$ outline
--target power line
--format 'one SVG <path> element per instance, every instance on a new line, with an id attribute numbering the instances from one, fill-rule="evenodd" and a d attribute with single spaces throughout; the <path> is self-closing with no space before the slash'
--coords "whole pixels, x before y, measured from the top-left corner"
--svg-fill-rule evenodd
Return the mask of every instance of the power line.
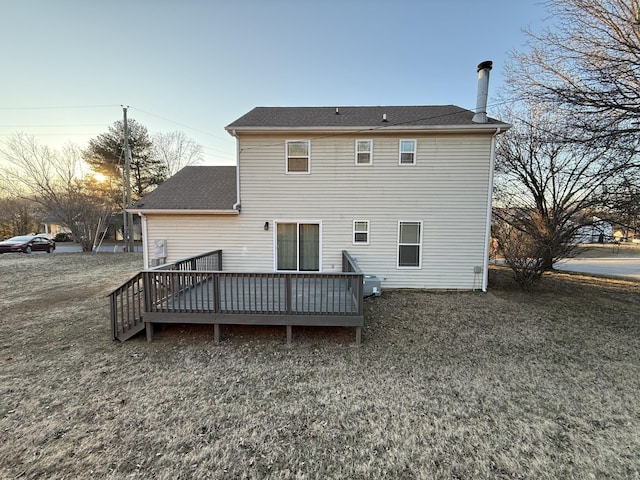
<path id="1" fill-rule="evenodd" d="M 111 104 L 109 105 L 87 105 L 65 106 L 27 106 L 5 107 L 0 107 L 0 110 L 31 110 L 64 109 L 80 109 L 101 108 L 105 108 L 120 107 L 116 104 Z"/>
<path id="2" fill-rule="evenodd" d="M 431 120 L 457 114 L 458 112 L 451 112 L 403 122 L 389 123 L 385 125 L 335 133 L 311 138 L 311 140 L 315 140 L 372 131 L 427 120 Z M 32 106 L 0 107 L 0 110 L 45 110 L 106 108 L 121 107 L 121 105 L 113 104 L 105 104 L 103 105 L 84 105 L 62 106 Z M 183 127 L 213 138 L 227 142 L 235 145 L 235 141 L 208 132 L 136 107 L 131 107 L 131 109 L 142 113 Z M 52 124 L 30 125 L 23 124 L 9 125 L 0 125 L 0 128 L 57 128 L 80 127 L 108 127 L 110 124 L 74 124 L 54 125 Z M 212 155 L 224 155 L 224 158 L 231 158 L 229 152 L 208 146 L 202 145 L 203 150 Z M 37 136 L 76 136 L 93 135 L 93 132 L 79 133 L 66 132 L 64 133 L 38 133 Z M 518 102 L 517 99 L 488 104 L 487 108 Z M 261 146 L 271 146 L 280 145 L 281 141 L 276 143 L 263 145 Z M 259 147 L 246 147 L 242 150 L 248 150 Z M 0 136 L 10 136 L 11 134 L 0 133 Z M 235 159 L 235 152 L 231 154 Z M 466 110 L 473 111 L 471 108 Z"/>
<path id="3" fill-rule="evenodd" d="M 310 141 L 345 136 L 366 132 L 379 131 L 377 130 L 387 129 L 391 127 L 411 124 L 428 120 L 432 120 L 460 114 L 460 110 L 455 112 L 449 112 L 436 115 L 431 115 L 426 117 L 399 122 L 394 123 L 390 122 L 386 124 L 372 127 L 368 127 L 341 132 L 338 132 L 309 138 Z M 278 146 L 283 144 L 282 140 L 272 143 L 253 146 L 254 147 L 245 147 L 240 150 L 244 151 L 273 146 Z M 491 105 L 494 106 L 509 103 L 509 100 Z M 474 110 L 467 109 L 463 109 L 471 112 Z M 354 109 L 359 107 L 350 107 Z"/>
<path id="4" fill-rule="evenodd" d="M 0 124 L 0 128 L 56 128 L 79 127 L 103 127 L 108 125 L 101 122 L 101 124 Z"/>
<path id="5" fill-rule="evenodd" d="M 235 151 L 231 152 L 226 151 L 218 149 L 213 148 L 208 146 L 201 145 L 202 149 L 211 152 L 221 153 L 226 155 L 231 154 L 229 153 L 235 154 Z"/>
<path id="6" fill-rule="evenodd" d="M 212 134 L 212 133 L 195 128 L 174 120 L 169 119 L 153 113 L 135 107 L 131 107 L 132 110 L 135 110 L 162 120 L 170 122 L 183 127 L 197 132 L 206 135 L 210 136 L 217 139 L 232 143 L 236 143 L 233 140 Z"/>
<path id="7" fill-rule="evenodd" d="M 0 132 L 0 136 L 6 137 L 15 135 L 17 133 L 24 133 L 38 137 L 43 136 L 63 137 L 68 136 L 90 136 L 95 134 L 92 132 L 75 132 L 53 133 L 39 133 L 35 134 L 28 132 L 14 132 L 4 133 Z"/>

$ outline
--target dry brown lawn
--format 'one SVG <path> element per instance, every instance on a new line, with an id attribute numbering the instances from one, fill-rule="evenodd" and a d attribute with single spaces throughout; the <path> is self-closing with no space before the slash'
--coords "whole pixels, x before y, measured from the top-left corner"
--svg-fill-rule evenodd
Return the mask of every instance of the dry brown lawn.
<path id="1" fill-rule="evenodd" d="M 636 257 L 640 256 L 640 244 L 628 243 L 623 243 L 619 244 L 597 244 L 581 245 L 576 252 L 576 256 L 579 258 L 606 258 L 629 257 Z"/>
<path id="2" fill-rule="evenodd" d="M 214 345 L 211 327 L 175 326 L 159 331 L 150 344 L 141 336 L 123 344 L 111 342 L 106 294 L 138 270 L 142 259 L 136 254 L 0 255 L 0 479 L 204 479 L 208 478 L 341 479 L 480 479 L 484 478 L 535 479 L 640 478 L 640 283 L 565 274 L 548 274 L 537 290 L 524 294 L 514 288 L 505 270 L 492 270 L 490 293 L 390 291 L 367 301 L 363 345 L 354 346 L 352 329 L 294 329 L 294 344 L 286 346 L 284 328 L 224 327 L 222 344 Z"/>

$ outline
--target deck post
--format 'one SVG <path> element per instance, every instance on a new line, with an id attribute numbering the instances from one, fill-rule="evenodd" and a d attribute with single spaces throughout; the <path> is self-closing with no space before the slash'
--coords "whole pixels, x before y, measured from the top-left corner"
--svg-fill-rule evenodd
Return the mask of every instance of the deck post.
<path id="1" fill-rule="evenodd" d="M 363 303 L 364 295 L 364 275 L 359 275 L 357 278 L 357 306 L 358 304 L 357 311 L 359 316 L 363 316 L 364 307 Z"/>
<path id="2" fill-rule="evenodd" d="M 292 325 L 286 325 L 287 339 L 287 344 L 291 344 L 292 340 Z"/>
<path id="3" fill-rule="evenodd" d="M 361 337 L 362 327 L 356 327 L 356 339 L 355 341 L 356 345 L 361 345 Z"/>
<path id="4" fill-rule="evenodd" d="M 221 309 L 220 288 L 220 278 L 218 274 L 213 274 L 213 284 L 214 306 L 214 313 L 220 313 Z"/>
<path id="5" fill-rule="evenodd" d="M 291 296 L 292 296 L 291 281 L 291 276 L 287 275 L 285 278 L 285 304 L 286 312 L 287 314 L 291 314 L 292 301 Z"/>
<path id="6" fill-rule="evenodd" d="M 115 341 L 117 338 L 118 329 L 117 306 L 117 304 L 115 292 L 110 295 L 110 315 L 112 334 L 112 339 Z"/>
<path id="7" fill-rule="evenodd" d="M 215 344 L 219 344 L 220 342 L 220 325 L 218 324 L 214 324 L 214 342 Z"/>
<path id="8" fill-rule="evenodd" d="M 153 338 L 153 324 L 150 322 L 145 322 L 145 326 L 146 338 L 148 342 L 151 342 Z"/>

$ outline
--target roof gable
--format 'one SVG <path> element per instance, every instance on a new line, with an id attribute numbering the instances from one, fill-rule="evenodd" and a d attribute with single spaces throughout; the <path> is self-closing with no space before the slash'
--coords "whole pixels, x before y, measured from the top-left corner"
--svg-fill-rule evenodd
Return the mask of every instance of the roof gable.
<path id="1" fill-rule="evenodd" d="M 150 210 L 186 210 L 231 211 L 236 200 L 236 166 L 186 166 L 132 206 L 131 210 L 144 212 Z"/>

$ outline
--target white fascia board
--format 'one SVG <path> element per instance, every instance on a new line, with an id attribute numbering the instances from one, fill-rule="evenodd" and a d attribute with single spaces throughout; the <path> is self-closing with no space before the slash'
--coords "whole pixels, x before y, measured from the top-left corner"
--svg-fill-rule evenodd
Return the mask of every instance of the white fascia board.
<path id="1" fill-rule="evenodd" d="M 142 209 L 128 208 L 127 212 L 147 215 L 151 214 L 174 215 L 238 215 L 238 210 L 221 210 L 199 209 Z"/>
<path id="2" fill-rule="evenodd" d="M 484 124 L 460 125 L 409 126 L 411 125 L 385 126 L 361 126 L 339 127 L 324 127 L 320 126 L 314 127 L 242 127 L 233 129 L 234 135 L 245 133 L 250 134 L 269 133 L 333 133 L 340 132 L 357 134 L 370 133 L 380 133 L 391 132 L 395 133 L 410 132 L 421 132 L 428 133 L 432 132 L 445 133 L 494 133 L 497 127 L 504 131 L 510 128 L 511 124 L 501 123 L 488 123 Z"/>

